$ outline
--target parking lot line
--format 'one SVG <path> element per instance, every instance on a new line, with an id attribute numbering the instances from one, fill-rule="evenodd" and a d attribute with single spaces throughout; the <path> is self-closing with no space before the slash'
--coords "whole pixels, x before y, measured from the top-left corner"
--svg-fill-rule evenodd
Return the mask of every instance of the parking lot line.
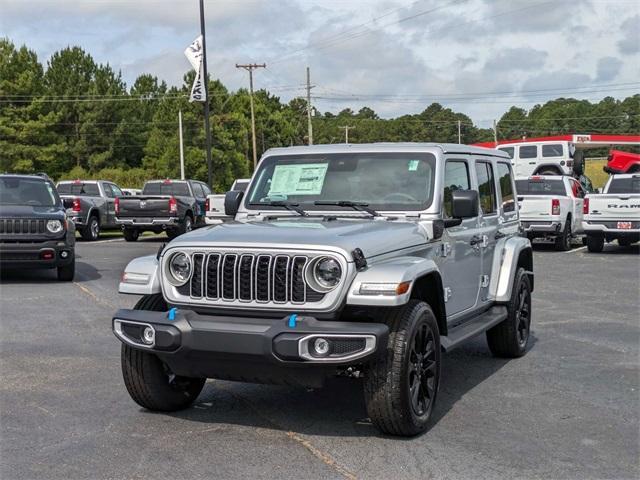
<path id="1" fill-rule="evenodd" d="M 587 249 L 587 246 L 583 246 L 581 247 L 564 252 L 565 253 L 573 253 L 581 251 Z"/>

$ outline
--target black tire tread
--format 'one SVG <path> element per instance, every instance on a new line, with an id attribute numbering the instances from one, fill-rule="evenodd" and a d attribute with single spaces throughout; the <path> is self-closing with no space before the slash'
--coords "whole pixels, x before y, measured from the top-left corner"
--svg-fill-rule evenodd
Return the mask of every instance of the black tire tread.
<path id="1" fill-rule="evenodd" d="M 171 389 L 164 380 L 164 374 L 161 360 L 155 354 L 133 348 L 122 343 L 121 352 L 122 374 L 127 391 L 135 402 L 148 410 L 169 412 L 183 409 L 189 407 L 198 396 L 204 385 L 206 379 L 189 378 L 189 386 L 183 391 Z M 139 310 L 162 311 L 166 309 L 166 303 L 160 294 L 144 296 L 134 308 Z"/>
<path id="2" fill-rule="evenodd" d="M 80 232 L 81 236 L 84 241 L 94 241 L 98 239 L 99 235 L 98 236 L 95 240 L 92 236 L 90 225 L 93 219 L 94 219 L 99 222 L 97 215 L 94 214 L 90 215 L 90 216 L 86 225 Z"/>
<path id="3" fill-rule="evenodd" d="M 123 235 L 125 239 L 125 241 L 130 242 L 136 242 L 139 236 L 139 233 L 132 229 L 124 228 L 123 233 Z"/>
<path id="4" fill-rule="evenodd" d="M 518 269 L 515 276 L 511 299 L 507 305 L 508 313 L 508 317 L 504 321 L 487 331 L 486 336 L 488 345 L 490 350 L 494 356 L 504 358 L 517 358 L 523 356 L 526 352 L 526 345 L 523 350 L 518 346 L 515 318 L 514 318 L 517 307 L 518 298 L 517 294 L 520 281 L 526 282 L 530 291 L 530 280 L 523 267 Z"/>
<path id="5" fill-rule="evenodd" d="M 73 259 L 71 263 L 67 265 L 63 266 L 57 267 L 57 277 L 59 281 L 71 282 L 74 278 L 75 274 L 75 259 Z"/>
<path id="6" fill-rule="evenodd" d="M 565 227 L 560 235 L 555 238 L 555 251 L 567 251 L 571 250 L 571 217 L 567 217 L 565 223 Z"/>
<path id="7" fill-rule="evenodd" d="M 594 253 L 599 253 L 603 251 L 605 241 L 603 237 L 591 235 L 587 236 L 587 248 L 589 252 Z"/>
<path id="8" fill-rule="evenodd" d="M 368 370 L 364 390 L 368 414 L 373 423 L 384 433 L 402 436 L 411 436 L 422 432 L 425 428 L 416 428 L 415 424 L 406 416 L 402 416 L 402 405 L 401 390 L 396 386 L 402 382 L 403 358 L 411 332 L 412 317 L 418 317 L 424 313 L 431 316 L 436 333 L 438 333 L 437 326 L 432 310 L 426 303 L 412 299 L 404 308 L 398 308 L 386 310 L 380 321 L 389 325 L 389 337 L 386 354 L 382 354 L 377 362 Z M 436 335 L 437 339 L 436 347 L 439 355 L 439 335 Z"/>

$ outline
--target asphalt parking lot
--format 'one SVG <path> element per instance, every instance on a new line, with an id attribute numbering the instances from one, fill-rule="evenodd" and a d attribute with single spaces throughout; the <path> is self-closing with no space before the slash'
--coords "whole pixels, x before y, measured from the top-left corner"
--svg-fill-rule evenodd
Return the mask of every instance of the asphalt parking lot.
<path id="1" fill-rule="evenodd" d="M 638 245 L 625 249 L 607 245 L 603 254 L 589 254 L 582 248 L 561 254 L 543 245 L 535 247 L 536 286 L 530 351 L 522 359 L 506 361 L 491 357 L 483 336 L 443 358 L 442 383 L 432 429 L 413 440 L 380 436 L 367 419 L 359 383 L 352 380 L 338 380 L 317 391 L 209 380 L 194 408 L 174 414 L 152 414 L 141 409 L 128 397 L 120 373 L 120 344 L 110 331 L 111 314 L 119 307 L 134 305 L 136 298 L 116 293 L 118 278 L 129 259 L 156 252 L 162 242 L 150 238 L 133 244 L 114 239 L 91 244 L 78 242 L 77 280 L 69 285 L 55 281 L 55 272 L 3 272 L 0 287 L 0 477 L 4 479 L 229 478 L 423 478 L 573 478 L 640 478 L 639 406 L 640 402 L 640 258 Z"/>

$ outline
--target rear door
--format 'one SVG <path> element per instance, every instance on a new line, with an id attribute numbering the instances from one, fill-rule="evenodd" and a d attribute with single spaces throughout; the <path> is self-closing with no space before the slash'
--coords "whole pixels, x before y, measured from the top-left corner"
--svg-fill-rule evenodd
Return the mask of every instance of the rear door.
<path id="1" fill-rule="evenodd" d="M 535 170 L 538 164 L 538 145 L 521 145 L 517 147 L 517 156 L 518 160 L 516 163 L 516 176 L 531 176 Z"/>
<path id="2" fill-rule="evenodd" d="M 572 204 L 572 232 L 578 233 L 582 232 L 583 209 L 585 192 L 579 182 L 573 178 L 566 178 L 570 186 L 570 197 Z"/>
<path id="3" fill-rule="evenodd" d="M 473 248 L 479 249 L 481 256 L 481 275 L 479 279 L 480 301 L 483 302 L 487 300 L 488 296 L 489 286 L 497 240 L 496 234 L 501 226 L 503 220 L 499 214 L 497 202 L 497 186 L 495 177 L 494 162 L 487 160 L 475 160 L 475 171 L 479 194 L 481 215 L 479 221 L 479 228 L 474 238 L 478 242 Z"/>
<path id="4" fill-rule="evenodd" d="M 115 225 L 115 197 L 117 196 L 113 189 L 114 185 L 110 183 L 106 182 L 102 182 L 102 188 L 104 192 L 105 207 L 103 212 L 101 212 L 103 215 L 103 226 L 111 226 Z"/>
<path id="5" fill-rule="evenodd" d="M 481 273 L 481 250 L 471 245 L 473 237 L 478 235 L 478 217 L 463 219 L 461 225 L 447 228 L 447 241 L 443 245 L 443 262 L 440 266 L 444 283 L 447 315 L 450 316 L 462 313 L 473 308 L 477 303 L 479 280 Z M 443 218 L 451 218 L 452 194 L 453 190 L 468 190 L 473 188 L 470 160 L 466 158 L 451 158 L 446 160 L 445 167 L 443 201 Z"/>

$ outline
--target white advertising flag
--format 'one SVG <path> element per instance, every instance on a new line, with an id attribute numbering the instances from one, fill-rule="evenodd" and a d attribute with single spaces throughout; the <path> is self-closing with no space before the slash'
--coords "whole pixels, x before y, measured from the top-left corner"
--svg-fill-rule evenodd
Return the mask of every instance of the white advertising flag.
<path id="1" fill-rule="evenodd" d="M 185 55 L 196 72 L 196 76 L 193 83 L 189 100 L 191 102 L 197 101 L 201 102 L 205 102 L 206 98 L 204 86 L 203 71 L 203 50 L 202 37 L 200 34 L 188 48 L 184 51 Z"/>

